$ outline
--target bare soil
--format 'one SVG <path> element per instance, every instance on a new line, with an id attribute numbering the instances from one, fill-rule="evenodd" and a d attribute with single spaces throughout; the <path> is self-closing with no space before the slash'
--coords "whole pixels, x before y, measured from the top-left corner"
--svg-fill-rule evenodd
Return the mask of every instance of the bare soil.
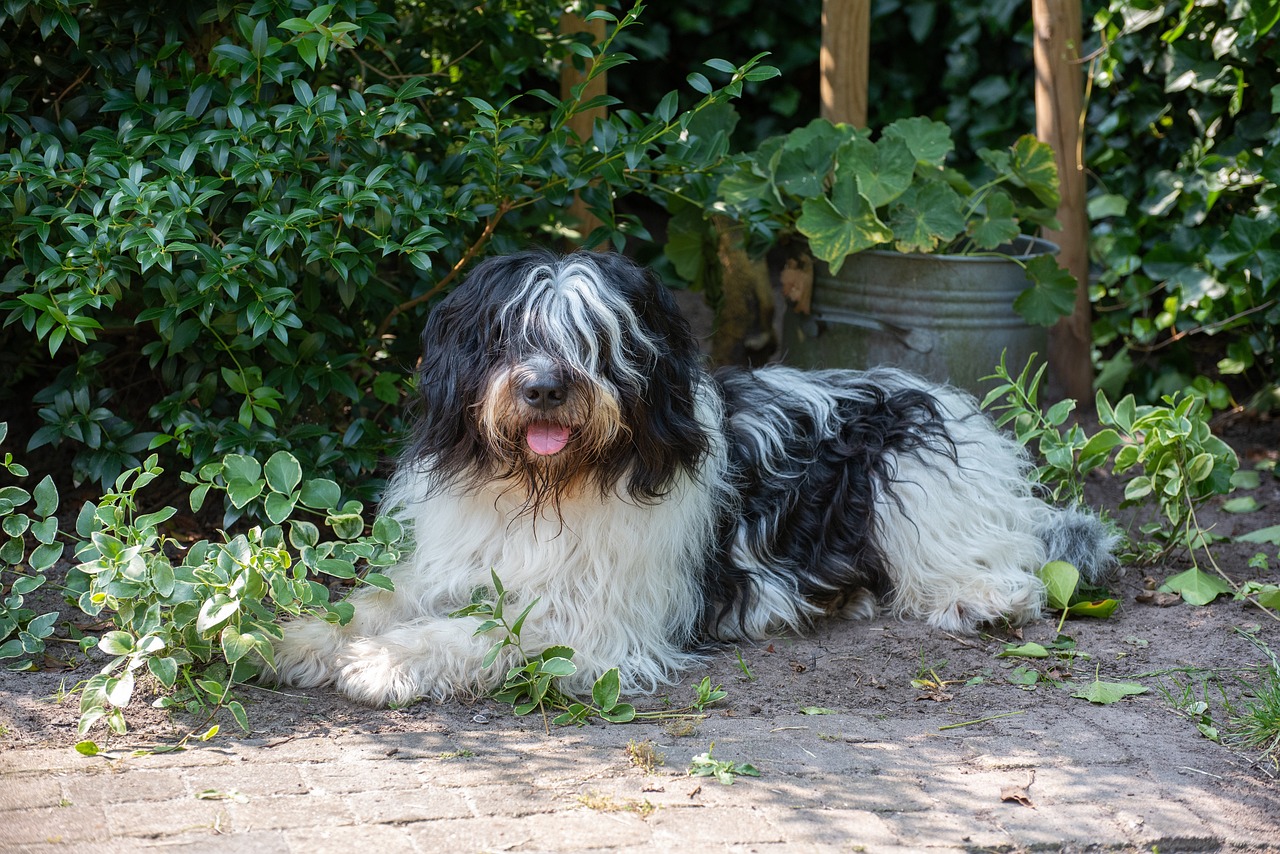
<path id="1" fill-rule="evenodd" d="M 863 731 L 890 738 L 935 727 L 939 719 L 962 725 L 948 735 L 989 734 L 992 727 L 969 722 L 998 717 L 1011 725 L 1000 730 L 1014 753 L 1018 738 L 1052 736 L 1054 721 L 1095 721 L 1107 734 L 1108 748 L 1148 759 L 1154 750 L 1166 767 L 1212 776 L 1242 787 L 1236 801 L 1250 821 L 1280 828 L 1280 799 L 1264 794 L 1277 784 L 1276 761 L 1234 744 L 1213 744 L 1173 704 L 1195 673 L 1216 670 L 1223 679 L 1232 702 L 1238 703 L 1265 660 L 1250 635 L 1280 654 L 1280 620 L 1246 603 L 1225 597 L 1206 607 L 1194 607 L 1172 597 L 1163 605 L 1143 599 L 1160 581 L 1189 566 L 1184 555 L 1158 565 L 1122 567 L 1110 590 L 1122 603 L 1111 619 L 1070 619 L 1062 631 L 1076 642 L 1076 656 L 1035 660 L 997 657 L 1008 641 L 1051 643 L 1058 635 L 1057 617 L 1047 616 L 1014 633 L 995 632 L 973 637 L 950 636 L 921 624 L 882 617 L 860 622 L 826 621 L 803 636 L 782 636 L 757 644 L 717 649 L 666 696 L 639 699 L 642 709 L 685 705 L 704 676 L 725 687 L 729 696 L 686 732 L 668 726 L 663 737 L 673 742 L 702 728 L 724 740 L 739 721 L 746 734 L 775 719 L 793 721 L 802 710 L 833 710 L 842 722 L 823 737 L 853 740 Z M 246 685 L 241 691 L 254 732 L 236 737 L 268 742 L 347 733 L 501 733 L 534 736 L 545 728 L 540 715 L 518 718 L 495 701 L 424 703 L 398 710 L 363 708 L 325 690 L 279 692 Z M 36 673 L 0 672 L 0 766 L 8 751 L 75 744 L 78 703 L 71 689 L 96 671 L 95 660 L 68 670 L 53 666 Z M 1260 508 L 1249 514 L 1223 513 L 1220 499 L 1202 515 L 1218 534 L 1233 536 L 1280 523 L 1280 478 L 1264 470 L 1259 487 L 1250 491 Z M 169 742 L 202 723 L 171 716 L 136 700 L 129 710 L 130 732 L 121 738 L 92 733 L 101 745 L 117 748 Z M 1219 425 L 1221 434 L 1240 452 L 1242 470 L 1277 458 L 1280 422 L 1242 419 Z M 1222 543 L 1216 550 L 1217 563 L 1233 581 L 1278 579 L 1280 568 L 1275 546 Z M 1108 707 L 1071 696 L 1095 680 L 1141 683 L 1148 691 Z M 1090 497 L 1101 506 L 1117 507 L 1122 485 L 1102 475 L 1089 483 Z M 623 746 L 634 735 L 595 723 L 586 729 Z M 1016 668 L 1034 669 L 1040 678 L 1033 687 L 1014 684 Z M 1211 696 L 1211 722 L 1226 732 L 1230 720 Z M 1270 570 L 1252 569 L 1246 564 L 1260 549 L 1270 557 Z M 237 731 L 229 717 L 221 722 L 223 737 Z M 827 717 L 804 718 L 822 733 Z M 784 732 L 773 749 L 785 752 L 789 743 Z M 648 738 L 652 725 L 635 729 Z M 1030 721 L 1048 722 L 1036 731 Z"/>

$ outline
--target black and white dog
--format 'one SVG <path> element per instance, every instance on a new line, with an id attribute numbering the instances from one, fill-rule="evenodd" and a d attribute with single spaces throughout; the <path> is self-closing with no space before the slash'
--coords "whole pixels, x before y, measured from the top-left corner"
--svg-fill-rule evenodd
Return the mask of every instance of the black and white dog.
<path id="1" fill-rule="evenodd" d="M 495 573 L 520 604 L 539 599 L 521 633 L 528 653 L 560 643 L 574 648 L 579 669 L 567 688 L 586 691 L 601 672 L 616 666 L 628 691 L 652 691 L 698 660 L 694 647 L 703 640 L 757 639 L 780 629 L 799 629 L 820 615 L 872 616 L 880 598 L 895 615 L 923 619 L 947 632 L 969 632 L 987 621 L 1023 622 L 1040 614 L 1044 589 L 1034 573 L 1047 559 L 1067 559 L 1093 579 L 1110 567 L 1113 538 L 1095 516 L 1046 506 L 1027 481 L 1028 461 L 1016 442 L 997 431 L 966 393 L 894 370 L 803 372 L 783 367 L 705 373 L 692 335 L 669 293 L 651 274 L 618 255 L 527 253 L 485 261 L 432 313 L 422 336 L 421 407 L 415 436 L 388 488 L 384 506 L 408 526 L 415 540 L 411 557 L 390 572 L 395 592 L 364 587 L 352 596 L 356 615 L 346 627 L 309 619 L 289 624 L 275 654 L 279 682 L 305 687 L 331 684 L 358 701 L 377 705 L 484 692 L 501 683 L 511 660 L 480 666 L 495 638 L 475 635 L 477 618 L 449 618 Z"/>

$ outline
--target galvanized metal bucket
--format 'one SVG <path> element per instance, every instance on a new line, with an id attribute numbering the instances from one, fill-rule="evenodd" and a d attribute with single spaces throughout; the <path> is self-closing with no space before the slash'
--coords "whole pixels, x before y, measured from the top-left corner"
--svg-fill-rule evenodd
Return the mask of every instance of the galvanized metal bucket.
<path id="1" fill-rule="evenodd" d="M 921 255 L 876 250 L 858 253 L 848 258 L 836 277 L 823 262 L 816 264 L 811 314 L 806 316 L 788 310 L 783 322 L 784 363 L 809 368 L 867 368 L 886 365 L 901 368 L 981 394 L 984 388 L 981 378 L 990 374 L 1005 350 L 1010 371 L 1018 371 L 1033 353 L 1046 354 L 1047 329 L 1029 324 L 1012 308 L 1014 299 L 1030 285 L 1021 266 L 1001 256 Z M 996 251 L 1022 259 L 1057 252 L 1058 246 L 1041 238 L 1022 237 Z"/>

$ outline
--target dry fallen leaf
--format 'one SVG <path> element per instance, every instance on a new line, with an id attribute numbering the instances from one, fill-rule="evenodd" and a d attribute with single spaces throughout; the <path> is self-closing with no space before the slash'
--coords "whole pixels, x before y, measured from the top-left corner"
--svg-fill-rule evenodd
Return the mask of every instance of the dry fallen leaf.
<path id="1" fill-rule="evenodd" d="M 813 260 L 807 254 L 797 258 L 788 258 L 780 275 L 783 295 L 794 304 L 795 311 L 802 314 L 809 314 L 813 287 Z"/>
<path id="2" fill-rule="evenodd" d="M 1034 809 L 1035 805 L 1030 799 L 1025 789 L 1015 786 L 1009 786 L 1001 789 L 1001 800 L 1004 802 L 1015 802 Z"/>
<path id="3" fill-rule="evenodd" d="M 1157 607 L 1167 607 L 1178 604 L 1182 602 L 1182 598 L 1179 594 L 1170 592 L 1162 592 L 1154 590 L 1145 590 L 1135 596 L 1135 600 L 1140 603 L 1153 605 Z"/>
<path id="4" fill-rule="evenodd" d="M 1028 779 L 1024 786 L 1018 786 L 1014 785 L 1003 787 L 1000 794 L 1002 802 L 1014 802 L 1035 809 L 1035 805 L 1031 800 L 1028 793 L 1029 788 L 1033 784 L 1035 774 L 1033 770 L 1028 773 Z"/>
<path id="5" fill-rule="evenodd" d="M 917 701 L 923 700 L 927 700 L 940 703 L 944 702 L 948 702 L 954 699 L 954 695 L 939 691 L 934 691 L 922 694 L 916 697 Z"/>

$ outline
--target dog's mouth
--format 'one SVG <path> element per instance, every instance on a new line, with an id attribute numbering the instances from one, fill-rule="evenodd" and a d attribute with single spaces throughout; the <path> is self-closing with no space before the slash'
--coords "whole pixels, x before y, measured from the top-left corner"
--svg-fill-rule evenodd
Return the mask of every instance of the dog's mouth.
<path id="1" fill-rule="evenodd" d="M 528 425 L 526 436 L 526 441 L 529 448 L 533 453 L 542 456 L 552 456 L 563 450 L 570 440 L 570 429 L 566 426 L 543 421 L 539 421 Z"/>

